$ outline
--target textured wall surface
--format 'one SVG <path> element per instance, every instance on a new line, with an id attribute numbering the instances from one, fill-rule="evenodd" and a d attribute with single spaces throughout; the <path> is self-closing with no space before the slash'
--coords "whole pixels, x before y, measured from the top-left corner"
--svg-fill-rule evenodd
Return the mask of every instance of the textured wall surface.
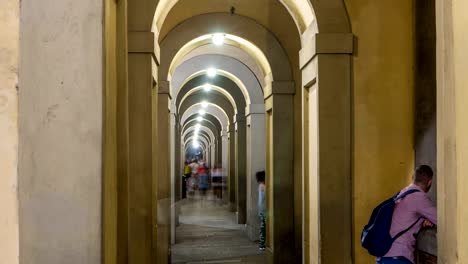
<path id="1" fill-rule="evenodd" d="M 466 101 L 468 97 L 468 50 L 466 49 L 468 41 L 468 18 L 465 13 L 468 8 L 468 1 L 458 1 L 436 0 L 437 31 L 437 141 L 438 145 L 437 152 L 438 159 L 437 161 L 438 185 L 437 191 L 438 203 L 438 263 L 444 264 L 461 263 L 468 263 L 468 257 L 468 208 L 465 203 L 468 199 L 468 176 L 466 172 L 468 168 L 468 124 L 467 120 L 468 108 Z"/>
<path id="2" fill-rule="evenodd" d="M 17 83 L 18 73 L 19 11 L 19 2 L 16 0 L 0 0 L 0 213 L 0 264 L 18 264 L 18 214 L 17 191 L 17 178 L 18 124 L 17 119 L 18 115 Z"/>
<path id="3" fill-rule="evenodd" d="M 381 201 L 389 197 L 410 183 L 411 176 L 414 164 L 413 134 L 414 120 L 413 114 L 414 58 L 414 33 L 412 28 L 414 17 L 413 5 L 411 1 L 401 0 L 385 0 L 381 1 L 363 0 L 354 1 L 345 0 L 352 26 L 352 30 L 357 39 L 356 43 L 353 66 L 353 136 L 353 174 L 354 180 L 353 185 L 355 257 L 355 263 L 370 263 L 374 261 L 360 245 L 360 233 L 363 227 L 367 222 L 373 208 Z"/>
<path id="4" fill-rule="evenodd" d="M 101 263 L 101 207 L 102 103 L 103 86 L 102 71 L 102 30 L 103 12 L 102 1 L 86 0 L 80 1 L 64 0 L 60 1 L 48 0 L 22 0 L 21 5 L 21 33 L 20 48 L 21 52 L 19 82 L 19 122 L 20 126 L 19 159 L 19 204 L 21 263 L 48 264 L 61 263 L 80 264 L 84 263 L 93 264 Z"/>

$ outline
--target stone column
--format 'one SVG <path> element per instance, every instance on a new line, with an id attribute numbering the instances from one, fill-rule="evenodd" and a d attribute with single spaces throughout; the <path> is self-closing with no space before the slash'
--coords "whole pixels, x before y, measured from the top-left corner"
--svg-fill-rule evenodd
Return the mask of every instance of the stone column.
<path id="1" fill-rule="evenodd" d="M 223 163 L 223 140 L 221 135 L 222 131 L 221 130 L 219 135 L 216 135 L 216 164 L 219 168 L 220 165 L 221 167 Z"/>
<path id="2" fill-rule="evenodd" d="M 267 188 L 267 208 L 268 212 L 267 225 L 267 258 L 270 263 L 288 263 L 294 259 L 295 242 L 294 235 L 294 202 L 293 139 L 294 117 L 293 107 L 294 85 L 293 81 L 277 81 L 272 83 L 271 90 L 265 92 L 266 101 L 267 121 L 268 147 L 266 172 L 267 176 L 266 182 Z"/>
<path id="3" fill-rule="evenodd" d="M 214 141 L 211 145 L 211 154 L 210 158 L 211 162 L 210 163 L 212 169 L 217 163 L 216 158 L 217 152 L 216 154 L 217 142 L 217 137 L 215 137 Z"/>
<path id="4" fill-rule="evenodd" d="M 229 203 L 229 207 L 230 211 L 235 212 L 237 209 L 237 204 L 236 199 L 237 201 L 236 188 L 236 168 L 235 149 L 236 151 L 235 142 L 235 133 L 234 124 L 230 124 L 228 127 L 228 135 L 229 141 L 228 150 L 228 161 L 229 159 L 228 168 L 228 183 Z"/>
<path id="5" fill-rule="evenodd" d="M 238 224 L 246 224 L 246 185 L 247 187 L 246 178 L 246 119 L 244 113 L 239 113 L 234 116 L 235 128 L 235 151 L 236 173 L 236 186 L 237 216 L 237 220 Z"/>
<path id="6" fill-rule="evenodd" d="M 174 131 L 170 134 L 171 140 L 171 244 L 175 244 L 175 229 L 179 222 L 179 203 L 178 203 L 181 199 L 181 194 L 182 182 L 181 178 L 182 172 L 181 170 L 183 165 L 181 163 L 180 155 L 181 150 L 180 141 L 180 124 L 178 121 L 177 115 L 175 112 L 174 104 L 171 107 L 171 114 L 170 127 L 174 127 Z"/>
<path id="7" fill-rule="evenodd" d="M 229 139 L 226 131 L 222 131 L 221 134 L 222 153 L 221 151 L 222 158 L 222 162 L 221 163 L 222 167 L 223 185 L 228 186 L 228 182 L 229 180 L 228 176 L 229 158 L 228 151 L 229 153 L 229 146 L 228 148 L 229 143 Z M 227 203 L 229 202 L 229 193 L 228 189 L 223 189 L 223 194 L 222 192 L 224 202 Z"/>
<path id="8" fill-rule="evenodd" d="M 304 184 L 304 221 L 303 225 L 305 232 L 304 243 L 310 247 L 304 251 L 304 258 L 309 259 L 311 263 L 319 262 L 324 263 L 349 263 L 352 259 L 352 238 L 351 161 L 351 84 L 351 56 L 353 49 L 353 34 L 317 34 L 312 30 L 304 33 L 303 38 L 303 51 L 301 49 L 302 93 L 307 95 L 307 103 L 304 107 L 306 122 L 308 127 L 303 130 L 306 137 L 307 147 L 303 152 L 308 152 L 307 159 L 302 166 L 307 165 L 304 170 L 303 180 Z"/>
<path id="9" fill-rule="evenodd" d="M 128 47 L 129 45 L 128 62 L 128 82 L 129 134 L 129 166 L 128 189 L 128 206 L 129 210 L 128 223 L 128 263 L 134 264 L 139 263 L 151 263 L 155 261 L 153 247 L 153 223 L 154 219 L 153 202 L 155 191 L 153 177 L 153 158 L 152 148 L 154 140 L 153 127 L 153 97 L 156 97 L 152 72 L 153 68 L 154 35 L 150 32 L 128 32 Z M 140 45 L 143 41 L 148 46 Z"/>
<path id="10" fill-rule="evenodd" d="M 265 170 L 266 141 L 265 130 L 265 104 L 249 106 L 246 114 L 247 120 L 247 138 L 246 142 L 247 148 L 246 171 L 247 185 L 247 224 L 246 228 L 247 234 L 252 241 L 258 240 L 259 230 L 258 205 L 258 184 L 255 175 L 257 171 Z"/>
<path id="11" fill-rule="evenodd" d="M 157 134 L 156 136 L 157 142 L 155 146 L 154 153 L 155 157 L 157 157 L 156 162 L 157 194 L 157 263 L 166 263 L 170 262 L 170 244 L 171 222 L 171 178 L 170 165 L 171 159 L 170 155 L 171 151 L 170 146 L 170 136 L 171 131 L 170 120 L 170 107 L 171 99 L 168 81 L 160 81 L 158 85 L 157 110 L 157 118 L 153 121 Z"/>

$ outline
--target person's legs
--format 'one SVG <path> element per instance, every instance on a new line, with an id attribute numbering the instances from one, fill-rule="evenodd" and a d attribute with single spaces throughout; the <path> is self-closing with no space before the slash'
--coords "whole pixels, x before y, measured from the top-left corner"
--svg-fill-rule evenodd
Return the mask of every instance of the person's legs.
<path id="1" fill-rule="evenodd" d="M 259 245 L 259 249 L 261 250 L 265 250 L 266 244 L 266 217 L 265 215 L 261 213 L 259 217 L 260 217 L 260 231 L 259 238 L 260 240 Z"/>

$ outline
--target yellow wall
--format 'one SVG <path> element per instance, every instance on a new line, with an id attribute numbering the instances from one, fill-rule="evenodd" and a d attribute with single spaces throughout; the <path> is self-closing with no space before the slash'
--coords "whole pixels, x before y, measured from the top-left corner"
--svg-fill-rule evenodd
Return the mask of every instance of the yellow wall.
<path id="1" fill-rule="evenodd" d="M 16 87 L 18 78 L 19 12 L 19 2 L 16 0 L 0 0 L 0 213 L 0 263 L 4 263 L 13 264 L 18 263 L 19 246 L 18 241 L 18 226 L 17 179 L 18 131 L 18 100 Z"/>
<path id="2" fill-rule="evenodd" d="M 468 97 L 468 77 L 466 73 L 468 66 L 468 52 L 466 48 L 468 44 L 468 19 L 466 15 L 468 1 L 452 1 L 438 0 L 436 5 L 437 27 L 437 101 L 438 113 L 437 133 L 438 147 L 437 151 L 438 159 L 438 231 L 438 249 L 439 263 L 448 264 L 468 263 L 468 210 L 466 204 L 468 200 L 468 178 L 467 174 L 468 148 L 468 124 L 467 120 L 468 108 L 466 101 Z"/>
<path id="3" fill-rule="evenodd" d="M 454 41 L 455 87 L 456 111 L 456 139 L 457 181 L 457 193 L 458 203 L 457 201 L 458 222 L 455 230 L 458 235 L 458 254 L 458 263 L 468 263 L 468 207 L 466 206 L 468 201 L 468 140 L 468 104 L 466 103 L 468 99 L 468 49 L 468 19 L 466 15 L 466 10 L 468 10 L 468 1 L 453 1 Z"/>
<path id="4" fill-rule="evenodd" d="M 409 183 L 414 161 L 413 154 L 413 60 L 414 54 L 412 1 L 404 0 L 346 0 L 346 6 L 349 13 L 353 33 L 357 38 L 357 45 L 353 59 L 353 168 L 353 209 L 355 257 L 355 264 L 372 263 L 372 259 L 360 245 L 360 234 L 362 227 L 366 224 L 372 210 L 380 201 L 390 196 Z"/>

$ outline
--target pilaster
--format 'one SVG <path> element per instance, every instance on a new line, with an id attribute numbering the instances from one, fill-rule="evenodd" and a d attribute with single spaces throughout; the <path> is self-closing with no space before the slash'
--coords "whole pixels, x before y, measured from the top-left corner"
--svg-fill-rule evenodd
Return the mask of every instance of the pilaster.
<path id="1" fill-rule="evenodd" d="M 258 184 L 255 175 L 257 171 L 265 170 L 265 145 L 266 141 L 265 134 L 265 104 L 259 105 L 251 105 L 247 107 L 246 115 L 247 123 L 246 140 L 247 152 L 246 167 L 247 189 L 246 191 L 247 195 L 246 201 L 247 205 L 247 217 L 246 228 L 247 234 L 250 240 L 254 241 L 258 239 L 259 230 L 260 224 L 258 216 Z"/>
<path id="2" fill-rule="evenodd" d="M 270 235 L 267 239 L 267 258 L 269 263 L 289 263 L 294 257 L 295 244 L 294 231 L 294 197 L 293 144 L 294 112 L 293 108 L 294 84 L 292 81 L 281 81 L 272 83 L 272 93 L 267 97 L 265 102 L 267 114 L 267 166 L 266 171 L 267 177 L 266 181 L 267 191 L 267 209 L 268 213 L 267 222 L 267 231 Z"/>
<path id="3" fill-rule="evenodd" d="M 228 129 L 228 143 L 229 141 L 228 150 L 228 183 L 229 203 L 229 207 L 230 211 L 235 212 L 237 209 L 237 202 L 236 179 L 236 170 L 235 149 L 236 151 L 235 142 L 235 129 L 234 124 L 230 124 L 227 129 Z"/>
<path id="4" fill-rule="evenodd" d="M 302 90 L 304 116 L 303 131 L 305 145 L 303 167 L 303 211 L 304 249 L 304 261 L 312 263 L 352 263 L 352 240 L 351 161 L 351 57 L 353 50 L 353 35 L 349 33 L 325 34 L 321 33 L 313 36 L 303 37 L 303 49 L 301 50 Z"/>
<path id="5" fill-rule="evenodd" d="M 246 119 L 244 113 L 239 113 L 234 116 L 235 128 L 235 147 L 236 177 L 237 219 L 238 224 L 245 224 L 247 215 L 246 208 L 246 189 L 247 185 L 246 172 Z"/>
<path id="6" fill-rule="evenodd" d="M 171 157 L 167 154 L 171 153 L 170 138 L 171 131 L 170 120 L 170 105 L 171 99 L 169 91 L 169 81 L 160 81 L 158 84 L 158 91 L 156 104 L 157 106 L 157 118 L 153 121 L 156 129 L 156 143 L 154 151 L 155 158 L 157 156 L 156 165 L 157 193 L 157 263 L 170 263 L 170 245 L 171 223 L 171 174 L 170 167 Z"/>
<path id="7" fill-rule="evenodd" d="M 154 219 L 156 219 L 156 213 L 153 209 L 153 201 L 156 191 L 154 184 L 153 171 L 153 151 L 152 146 L 155 141 L 152 124 L 153 124 L 153 107 L 154 88 L 153 69 L 154 65 L 152 48 L 143 48 L 136 45 L 143 34 L 147 37 L 151 36 L 152 32 L 128 32 L 128 97 L 129 163 L 128 192 L 128 263 L 132 264 L 143 263 L 150 263 L 155 261 L 155 253 L 153 250 L 156 242 L 154 235 L 157 232 L 153 228 Z M 151 47 L 151 40 L 145 43 Z"/>

